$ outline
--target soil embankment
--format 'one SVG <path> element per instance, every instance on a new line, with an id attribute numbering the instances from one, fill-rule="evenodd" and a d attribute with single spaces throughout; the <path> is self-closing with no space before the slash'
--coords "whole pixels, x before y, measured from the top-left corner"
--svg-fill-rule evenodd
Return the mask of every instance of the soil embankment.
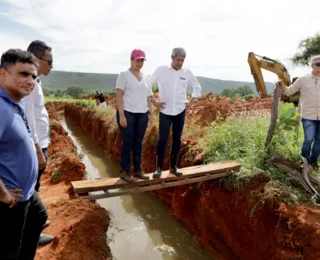
<path id="1" fill-rule="evenodd" d="M 245 188 L 236 188 L 227 184 L 222 184 L 218 181 L 209 181 L 194 185 L 189 185 L 165 189 L 155 192 L 159 197 L 171 207 L 172 214 L 192 231 L 195 237 L 215 259 L 320 259 L 320 210 L 303 204 L 291 208 L 280 202 L 274 197 L 267 196 L 265 187 L 269 180 L 265 176 L 260 176 L 251 181 Z M 103 146 L 106 154 L 119 162 L 120 154 L 120 135 L 113 118 L 109 120 L 97 117 L 94 109 L 87 109 L 71 104 L 65 104 L 65 114 L 73 119 L 81 129 L 97 143 Z M 243 113 L 256 113 L 260 111 L 271 110 L 272 100 L 255 98 L 247 102 L 241 101 L 233 101 L 209 95 L 200 99 L 188 113 L 187 124 L 191 117 L 198 116 L 209 123 L 217 118 L 217 114 L 222 118 Z M 143 145 L 143 168 L 149 172 L 155 170 L 155 151 L 158 133 L 156 126 L 148 129 Z M 203 163 L 203 153 L 195 146 L 196 141 L 191 138 L 183 138 L 179 167 L 184 167 Z M 169 167 L 168 158 L 165 162 L 165 169 Z M 208 117 L 208 111 L 216 116 Z M 212 101 L 217 101 L 219 105 Z"/>
<path id="2" fill-rule="evenodd" d="M 35 259 L 40 260 L 54 260 L 58 259 L 79 260 L 102 260 L 109 259 L 110 251 L 107 245 L 106 232 L 109 225 L 109 216 L 105 209 L 94 203 L 87 200 L 76 198 L 72 198 L 69 182 L 85 178 L 85 166 L 77 155 L 76 148 L 66 131 L 62 127 L 59 121 L 60 114 L 63 113 L 64 103 L 46 104 L 48 110 L 51 122 L 50 126 L 51 142 L 49 149 L 49 157 L 48 164 L 41 181 L 40 196 L 47 208 L 49 216 L 50 224 L 43 232 L 53 235 L 55 238 L 53 242 L 43 247 L 39 248 Z"/>

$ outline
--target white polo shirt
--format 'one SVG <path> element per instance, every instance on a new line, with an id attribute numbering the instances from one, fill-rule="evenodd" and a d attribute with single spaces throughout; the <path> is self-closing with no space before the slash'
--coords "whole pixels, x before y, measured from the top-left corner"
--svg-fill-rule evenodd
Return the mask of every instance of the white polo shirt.
<path id="1" fill-rule="evenodd" d="M 169 66 L 161 66 L 151 75 L 150 79 L 151 85 L 157 85 L 159 89 L 160 102 L 166 102 L 165 108 L 160 112 L 168 115 L 172 115 L 174 116 L 179 114 L 186 108 L 187 98 L 187 87 L 190 85 L 193 89 L 192 97 L 197 98 L 201 96 L 201 85 L 193 74 L 190 69 L 186 69 L 182 68 L 176 71 L 171 65 Z"/>
<path id="2" fill-rule="evenodd" d="M 49 147 L 50 139 L 49 118 L 48 113 L 45 107 L 44 97 L 41 85 L 41 81 L 38 77 L 35 83 L 35 86 L 31 93 L 23 99 L 25 103 L 25 110 L 26 116 L 32 132 L 32 138 L 35 144 L 39 144 L 40 148 L 45 148 Z"/>
<path id="3" fill-rule="evenodd" d="M 126 70 L 128 71 L 121 72 L 118 77 L 116 83 L 116 89 L 121 89 L 124 91 L 123 100 L 123 106 L 124 110 L 129 112 L 136 113 L 145 113 L 149 111 L 148 104 L 148 97 L 153 96 L 152 89 L 150 82 L 149 77 L 142 75 L 142 79 L 140 81 L 134 76 L 130 70 Z"/>

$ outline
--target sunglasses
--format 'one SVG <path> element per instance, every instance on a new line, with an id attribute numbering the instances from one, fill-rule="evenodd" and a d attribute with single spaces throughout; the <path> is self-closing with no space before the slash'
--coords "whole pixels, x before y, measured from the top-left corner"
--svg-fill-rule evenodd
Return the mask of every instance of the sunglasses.
<path id="1" fill-rule="evenodd" d="M 50 67 L 53 63 L 53 61 L 52 60 L 48 60 L 43 58 L 38 58 L 41 60 L 43 60 L 47 62 Z"/>

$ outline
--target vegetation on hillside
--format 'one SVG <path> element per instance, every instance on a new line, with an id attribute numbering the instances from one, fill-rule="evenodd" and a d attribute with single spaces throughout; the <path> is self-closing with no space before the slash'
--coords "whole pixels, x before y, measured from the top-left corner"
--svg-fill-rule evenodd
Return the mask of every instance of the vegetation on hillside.
<path id="1" fill-rule="evenodd" d="M 108 74 L 86 73 L 67 72 L 59 71 L 52 71 L 49 75 L 45 77 L 41 77 L 42 83 L 42 87 L 50 91 L 55 91 L 60 90 L 60 94 L 64 91 L 69 87 L 78 87 L 83 89 L 85 93 L 93 93 L 97 90 L 106 93 L 113 92 L 118 74 Z M 221 93 L 222 90 L 226 88 L 238 88 L 242 86 L 247 85 L 251 87 L 256 94 L 256 88 L 254 82 L 246 82 L 238 81 L 222 80 L 203 77 L 197 77 L 202 87 L 202 93 L 204 94 L 212 92 L 216 95 Z M 266 82 L 268 92 L 272 92 L 273 84 Z M 192 88 L 188 88 L 188 92 L 192 92 Z M 248 76 L 250 76 L 250 71 L 248 66 Z"/>
<path id="2" fill-rule="evenodd" d="M 248 100 L 254 96 L 254 92 L 250 86 L 246 85 L 245 85 L 238 88 L 227 88 L 223 89 L 223 91 L 219 94 L 222 96 L 228 97 L 234 99 L 237 97 L 241 97 L 247 100 Z"/>

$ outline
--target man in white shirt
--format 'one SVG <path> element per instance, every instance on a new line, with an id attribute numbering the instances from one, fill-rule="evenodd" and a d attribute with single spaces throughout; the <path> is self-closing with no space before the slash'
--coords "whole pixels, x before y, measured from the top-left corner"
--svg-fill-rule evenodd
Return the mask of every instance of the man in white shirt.
<path id="1" fill-rule="evenodd" d="M 39 166 L 39 170 L 37 183 L 35 189 L 38 193 L 40 186 L 40 179 L 43 172 L 45 171 L 48 154 L 47 149 L 49 145 L 50 141 L 50 137 L 49 120 L 48 113 L 45 107 L 44 97 L 41 85 L 41 82 L 39 76 L 36 80 L 34 88 L 30 95 L 24 98 L 26 115 L 28 121 L 31 128 L 32 134 L 32 138 L 34 142 L 38 159 Z M 31 42 L 27 50 L 33 54 L 36 58 L 39 64 L 38 71 L 38 76 L 42 75 L 47 76 L 50 72 L 53 67 L 52 64 L 53 64 L 52 49 L 45 43 L 41 41 L 36 40 L 36 41 Z M 39 242 L 39 245 L 43 245 L 53 241 L 53 236 L 45 234 L 41 234 Z M 45 224 L 48 225 L 49 221 Z"/>
<path id="2" fill-rule="evenodd" d="M 153 176 L 155 178 L 160 178 L 163 167 L 163 162 L 167 143 L 171 128 L 172 126 L 172 143 L 170 155 L 170 172 L 178 176 L 182 175 L 182 174 L 177 167 L 178 156 L 180 151 L 182 131 L 183 131 L 186 112 L 186 108 L 190 107 L 196 98 L 201 97 L 201 86 L 191 70 L 182 68 L 186 55 L 186 51 L 182 48 L 174 48 L 171 57 L 172 60 L 171 65 L 158 67 L 155 72 L 151 75 L 150 80 L 152 85 L 158 85 L 159 90 L 160 102 L 156 102 L 153 98 L 152 103 L 161 110 L 159 114 L 159 138 L 157 146 L 157 157 L 156 170 Z M 190 84 L 193 89 L 192 99 L 188 102 L 187 97 L 187 88 Z"/>
<path id="3" fill-rule="evenodd" d="M 281 80 L 277 82 L 277 85 L 281 87 L 283 93 L 288 96 L 292 95 L 300 90 L 300 108 L 301 120 L 303 125 L 304 131 L 304 141 L 301 150 L 301 156 L 307 159 L 308 162 L 313 169 L 317 171 L 319 170 L 318 164 L 318 160 L 320 155 L 320 55 L 319 55 L 312 58 L 311 61 L 312 72 L 308 75 L 300 77 L 290 86 L 287 88 Z"/>

